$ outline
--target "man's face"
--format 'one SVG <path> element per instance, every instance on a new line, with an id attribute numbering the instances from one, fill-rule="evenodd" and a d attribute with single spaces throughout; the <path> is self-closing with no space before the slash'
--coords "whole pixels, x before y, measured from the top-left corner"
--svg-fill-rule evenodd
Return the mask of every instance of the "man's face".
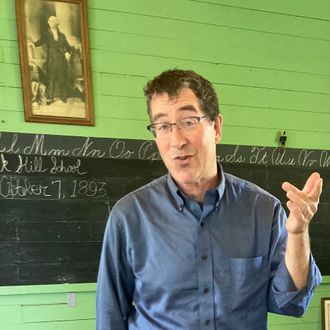
<path id="1" fill-rule="evenodd" d="M 48 23 L 51 28 L 54 28 L 58 26 L 59 24 L 59 22 L 57 18 L 58 17 L 53 16 L 49 17 L 48 22 Z"/>
<path id="2" fill-rule="evenodd" d="M 220 115 L 215 121 L 211 121 L 207 118 L 200 121 L 194 131 L 187 133 L 180 130 L 176 125 L 172 126 L 172 131 L 165 136 L 156 136 L 156 143 L 161 156 L 167 168 L 172 176 L 179 186 L 183 188 L 188 185 L 193 184 L 204 184 L 214 179 L 217 174 L 216 157 L 216 144 L 221 136 L 222 124 L 222 118 Z M 150 105 L 150 115 L 152 123 L 173 123 L 189 117 L 206 115 L 202 112 L 198 99 L 191 89 L 183 88 L 176 98 L 170 98 L 166 93 L 154 96 L 151 100 Z"/>

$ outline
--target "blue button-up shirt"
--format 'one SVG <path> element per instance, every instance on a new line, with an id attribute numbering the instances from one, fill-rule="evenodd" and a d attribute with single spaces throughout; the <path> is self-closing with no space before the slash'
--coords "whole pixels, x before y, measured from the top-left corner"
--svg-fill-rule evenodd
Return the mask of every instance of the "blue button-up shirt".
<path id="1" fill-rule="evenodd" d="M 321 275 L 311 256 L 308 285 L 304 290 L 296 290 L 285 265 L 284 257 L 287 235 L 285 228 L 286 215 L 278 199 L 251 183 L 222 172 L 219 187 L 207 192 L 202 206 L 184 195 L 178 188 L 170 175 L 166 175 L 127 195 L 114 206 L 106 228 L 99 270 L 97 292 L 97 330 L 116 330 L 181 329 L 262 330 L 267 329 L 267 311 L 296 316 L 304 314 L 315 287 L 321 282 Z"/>

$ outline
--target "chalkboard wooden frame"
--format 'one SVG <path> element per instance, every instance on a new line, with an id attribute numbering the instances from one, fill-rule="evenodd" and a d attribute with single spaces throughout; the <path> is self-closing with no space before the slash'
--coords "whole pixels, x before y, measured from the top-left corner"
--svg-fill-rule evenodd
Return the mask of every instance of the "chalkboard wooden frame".
<path id="1" fill-rule="evenodd" d="M 50 0 L 46 2 L 41 0 L 16 0 L 16 9 L 17 25 L 23 92 L 25 121 L 35 122 L 86 125 L 94 125 L 94 115 L 92 97 L 92 86 L 90 69 L 89 46 L 87 22 L 87 9 L 86 0 Z M 49 28 L 52 24 L 58 32 L 58 40 L 61 40 L 61 49 L 55 47 L 55 37 Z"/>

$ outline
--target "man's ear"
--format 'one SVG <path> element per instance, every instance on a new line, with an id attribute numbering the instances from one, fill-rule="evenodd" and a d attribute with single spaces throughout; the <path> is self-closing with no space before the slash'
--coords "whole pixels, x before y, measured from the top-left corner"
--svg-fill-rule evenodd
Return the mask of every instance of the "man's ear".
<path id="1" fill-rule="evenodd" d="M 220 140 L 222 136 L 222 132 L 223 118 L 221 114 L 219 114 L 214 120 L 215 138 L 215 143 L 217 144 Z"/>

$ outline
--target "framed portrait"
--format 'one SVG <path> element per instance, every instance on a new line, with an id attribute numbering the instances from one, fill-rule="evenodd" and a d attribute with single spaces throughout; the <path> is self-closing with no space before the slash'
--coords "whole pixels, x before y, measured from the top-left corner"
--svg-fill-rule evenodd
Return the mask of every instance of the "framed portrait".
<path id="1" fill-rule="evenodd" d="M 86 0 L 16 0 L 16 12 L 23 94 L 25 121 L 37 122 L 87 125 L 94 125 L 94 115 L 92 97 L 92 87 L 90 65 L 87 18 L 87 7 Z"/>
<path id="2" fill-rule="evenodd" d="M 326 297 L 328 298 L 321 298 L 321 303 L 322 321 L 322 329 L 325 330 L 330 330 L 330 297 Z"/>

